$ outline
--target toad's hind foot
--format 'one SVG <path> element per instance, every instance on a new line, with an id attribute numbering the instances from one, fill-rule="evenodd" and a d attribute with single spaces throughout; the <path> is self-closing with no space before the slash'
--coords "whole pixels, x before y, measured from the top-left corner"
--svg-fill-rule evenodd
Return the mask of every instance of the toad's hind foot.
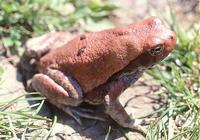
<path id="1" fill-rule="evenodd" d="M 101 121 L 105 122 L 106 120 L 106 119 L 100 116 L 95 115 L 95 112 L 93 110 L 79 107 L 78 107 L 62 106 L 61 108 L 62 110 L 73 118 L 74 118 L 76 122 L 80 125 L 82 125 L 81 117 L 82 118 L 83 118 L 95 120 Z"/>
<path id="2" fill-rule="evenodd" d="M 74 114 L 72 109 L 70 108 L 72 107 L 64 107 L 64 105 L 61 109 L 70 116 L 80 125 L 82 125 L 82 123 L 80 117 Z"/>

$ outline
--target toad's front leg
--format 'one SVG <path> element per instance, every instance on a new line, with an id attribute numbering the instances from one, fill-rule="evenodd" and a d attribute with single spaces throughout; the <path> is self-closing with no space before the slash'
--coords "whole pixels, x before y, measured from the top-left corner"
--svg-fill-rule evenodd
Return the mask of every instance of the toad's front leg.
<path id="1" fill-rule="evenodd" d="M 108 91 L 108 93 L 105 97 L 105 99 L 106 113 L 123 127 L 131 128 L 131 129 L 139 131 L 145 134 L 145 129 L 142 129 L 144 128 L 140 126 L 146 124 L 148 120 L 142 119 L 137 119 L 133 116 L 127 113 L 123 106 L 118 100 L 119 95 L 133 83 L 141 76 L 142 72 L 140 71 L 135 71 L 137 72 L 128 75 L 124 75 L 116 79 L 109 83 L 109 86 L 107 87 Z"/>
<path id="2" fill-rule="evenodd" d="M 149 120 L 147 120 L 134 118 L 134 115 L 132 116 L 127 113 L 123 106 L 118 100 L 118 98 L 124 90 L 128 88 L 132 84 L 137 81 L 140 76 L 142 75 L 143 71 L 143 69 L 130 72 L 129 69 L 125 69 L 127 73 L 122 74 L 118 74 L 121 76 L 116 76 L 114 79 L 114 77 L 108 80 L 108 82 L 96 88 L 91 92 L 90 92 L 85 95 L 88 103 L 89 102 L 90 102 L 94 104 L 97 103 L 102 103 L 102 100 L 104 100 L 104 104 L 106 109 L 106 114 L 107 114 L 112 118 L 119 124 L 124 127 L 139 131 L 143 133 L 145 133 L 145 129 L 144 129 L 140 126 L 147 123 L 145 122 Z M 107 96 L 102 96 L 105 95 Z"/>

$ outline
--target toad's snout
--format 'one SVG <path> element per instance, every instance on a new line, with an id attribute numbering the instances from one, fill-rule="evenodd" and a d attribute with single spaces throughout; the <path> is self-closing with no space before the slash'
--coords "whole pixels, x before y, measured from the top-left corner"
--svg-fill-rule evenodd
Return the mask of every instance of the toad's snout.
<path id="1" fill-rule="evenodd" d="M 165 49 L 167 53 L 171 52 L 174 48 L 176 45 L 176 33 L 172 31 L 169 31 L 165 34 L 167 39 L 166 38 L 164 43 L 165 45 Z"/>

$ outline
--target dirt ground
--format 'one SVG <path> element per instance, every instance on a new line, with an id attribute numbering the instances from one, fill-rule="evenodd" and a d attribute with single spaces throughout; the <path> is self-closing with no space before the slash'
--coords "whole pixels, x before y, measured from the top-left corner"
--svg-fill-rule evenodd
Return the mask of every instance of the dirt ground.
<path id="1" fill-rule="evenodd" d="M 183 26 L 187 28 L 194 25 L 192 24 L 200 20 L 199 14 L 200 10 L 199 2 L 194 0 L 174 0 L 164 1 L 156 0 L 152 1 L 142 0 L 110 0 L 115 3 L 121 7 L 114 12 L 116 16 L 112 19 L 114 23 L 118 26 L 124 24 L 130 23 L 139 19 L 142 19 L 151 15 L 156 15 L 162 18 L 167 17 L 166 15 L 169 15 L 169 8 L 171 8 L 175 15 L 177 19 Z M 65 114 L 61 111 L 47 103 L 46 103 L 42 110 L 41 115 L 52 116 L 52 113 L 58 115 L 58 122 L 53 130 L 52 135 L 49 139 L 56 140 L 60 140 L 64 139 L 71 140 L 90 140 L 88 139 L 97 140 L 101 140 L 105 138 L 110 126 L 112 128 L 108 139 L 113 140 L 113 139 L 122 140 L 126 139 L 123 135 L 118 126 L 112 120 L 108 120 L 108 122 L 104 122 L 93 120 L 83 119 L 83 126 L 78 125 L 73 119 Z M 128 103 L 125 107 L 136 118 L 149 115 L 150 114 L 162 105 L 163 105 L 165 101 L 165 96 L 161 97 L 157 94 L 162 88 L 159 83 L 155 82 L 149 75 L 145 74 L 137 83 L 133 85 L 124 92 L 120 98 L 120 100 L 123 104 Z M 13 59 L 16 64 L 20 58 L 13 58 L 5 59 L 4 57 L 0 57 L 0 65 L 6 69 L 6 73 L 4 76 L 4 80 L 1 85 L 0 90 L 0 100 L 6 99 L 12 97 L 12 98 L 16 97 L 20 95 L 27 94 L 22 83 L 22 74 L 18 72 L 15 65 L 10 63 Z M 126 131 L 131 139 L 144 140 L 142 139 L 146 139 L 139 133 L 126 130 Z M 21 104 L 15 104 L 12 109 L 14 109 L 30 105 L 28 102 Z M 46 122 L 38 122 L 47 126 Z M 44 134 L 48 131 L 44 130 Z M 131 97 L 132 100 L 128 101 Z"/>

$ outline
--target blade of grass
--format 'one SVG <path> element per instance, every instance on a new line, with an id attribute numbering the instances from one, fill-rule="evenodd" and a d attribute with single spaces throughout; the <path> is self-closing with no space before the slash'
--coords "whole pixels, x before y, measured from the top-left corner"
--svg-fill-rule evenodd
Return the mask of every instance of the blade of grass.
<path id="1" fill-rule="evenodd" d="M 111 126 L 109 126 L 108 131 L 106 135 L 104 140 L 108 140 L 111 130 Z"/>
<path id="2" fill-rule="evenodd" d="M 50 129 L 46 135 L 43 139 L 43 140 L 47 140 L 50 136 L 57 122 L 57 116 L 54 116 L 52 125 Z"/>
<path id="3" fill-rule="evenodd" d="M 10 129 L 13 135 L 13 138 L 17 140 L 18 140 L 18 138 L 15 131 L 14 127 L 12 123 L 11 117 L 9 115 L 5 116 L 7 117 L 9 123 Z"/>

